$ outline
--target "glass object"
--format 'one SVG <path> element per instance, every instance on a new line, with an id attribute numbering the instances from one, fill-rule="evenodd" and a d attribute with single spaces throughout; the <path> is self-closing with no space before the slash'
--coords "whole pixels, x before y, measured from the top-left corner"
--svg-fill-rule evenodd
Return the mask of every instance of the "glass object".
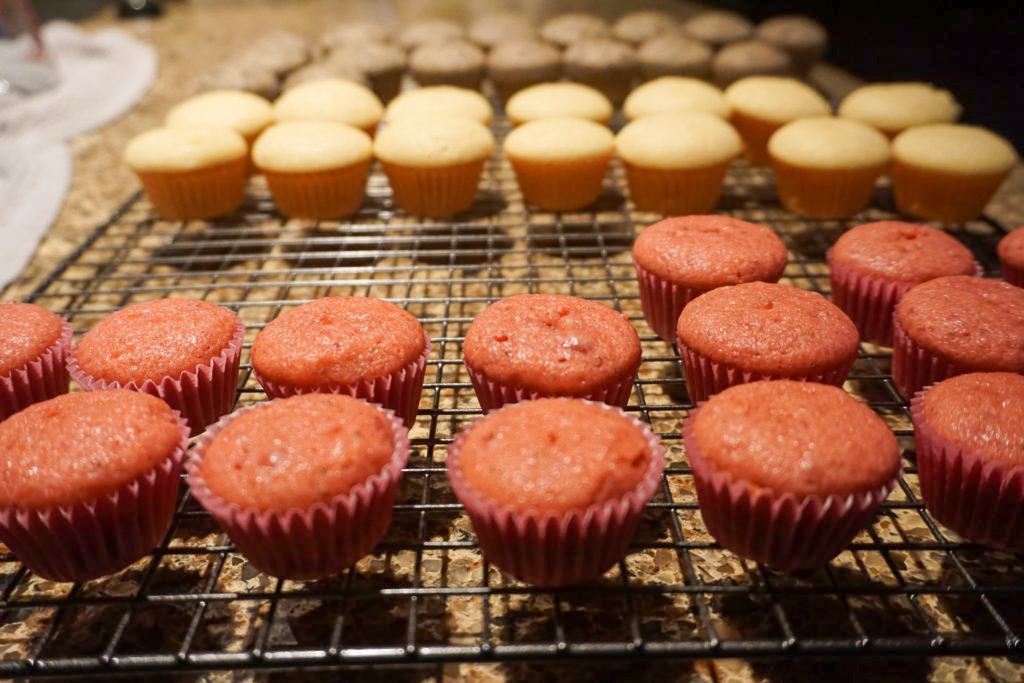
<path id="1" fill-rule="evenodd" d="M 45 50 L 38 20 L 29 0 L 0 0 L 0 98 L 34 93 L 54 86 L 58 80 L 57 69 Z"/>

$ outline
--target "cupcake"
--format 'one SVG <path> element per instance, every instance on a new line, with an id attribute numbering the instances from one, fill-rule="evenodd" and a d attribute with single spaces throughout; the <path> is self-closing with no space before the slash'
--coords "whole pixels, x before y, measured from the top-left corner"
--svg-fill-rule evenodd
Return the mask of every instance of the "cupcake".
<path id="1" fill-rule="evenodd" d="M 34 304 L 0 300 L 0 422 L 31 404 L 68 392 L 69 380 L 65 365 L 72 338 L 72 329 L 69 323 L 56 315 Z"/>
<path id="2" fill-rule="evenodd" d="M 571 12 L 555 16 L 543 23 L 540 29 L 541 37 L 546 41 L 562 49 L 582 40 L 597 38 L 602 38 L 608 35 L 609 29 L 607 22 L 593 14 L 582 12 Z"/>
<path id="3" fill-rule="evenodd" d="M 529 18 L 520 13 L 508 11 L 495 11 L 484 15 L 475 20 L 469 25 L 468 38 L 485 50 L 489 50 L 502 43 L 510 41 L 531 40 L 537 38 L 537 32 Z"/>
<path id="4" fill-rule="evenodd" d="M 922 496 L 930 514 L 963 538 L 1014 553 L 1024 552 L 1024 377 L 1015 373 L 991 372 L 964 374 L 944 380 L 915 395 L 911 407 L 916 447 L 916 460 Z"/>
<path id="5" fill-rule="evenodd" d="M 296 307 L 275 318 L 258 334 L 252 345 L 251 356 L 254 375 L 271 398 L 284 397 L 313 392 L 352 395 L 391 410 L 409 426 L 413 424 L 418 407 L 426 363 L 430 349 L 430 340 L 416 318 L 395 304 L 368 297 L 325 297 Z"/>
<path id="6" fill-rule="evenodd" d="M 461 431 L 449 449 L 445 464 L 452 489 L 468 514 L 485 557 L 517 579 L 540 586 L 564 586 L 596 579 L 625 555 L 648 500 L 655 494 L 665 465 L 663 447 L 647 425 L 611 406 L 575 399 L 555 398 L 528 401 L 508 406 L 485 417 Z"/>
<path id="7" fill-rule="evenodd" d="M 224 418 L 195 444 L 186 465 L 187 481 L 194 497 L 224 527 L 238 551 L 258 570 L 280 578 L 309 579 L 333 575 L 353 565 L 382 539 L 390 523 L 395 494 L 410 451 L 407 431 L 391 412 L 346 395 L 309 394 L 248 406 Z"/>
<path id="8" fill-rule="evenodd" d="M 503 143 L 504 152 L 513 168 L 525 202 L 544 210 L 563 211 L 579 209 L 591 204 L 601 193 L 605 173 L 614 149 L 614 137 L 607 127 L 584 119 L 562 118 L 547 118 L 531 121 L 509 132 Z"/>
<path id="9" fill-rule="evenodd" d="M 793 379 L 842 386 L 856 358 L 859 344 L 857 328 L 842 311 L 819 294 L 785 285 L 760 282 L 751 282 L 714 289 L 691 301 L 683 310 L 678 320 L 676 331 L 690 397 L 695 404 L 733 385 L 761 380 Z"/>
<path id="10" fill-rule="evenodd" d="M 307 37 L 297 32 L 286 30 L 277 30 L 261 35 L 249 42 L 245 50 L 240 53 L 237 58 L 240 62 L 268 69 L 280 78 L 309 62 L 311 57 L 311 45 Z"/>
<path id="11" fill-rule="evenodd" d="M 496 44 L 489 53 L 487 59 L 487 69 L 489 77 L 501 100 L 506 100 L 516 92 L 531 85 L 559 80 L 562 68 L 560 51 L 550 45 L 536 40 L 514 40 Z"/>
<path id="12" fill-rule="evenodd" d="M 266 178 L 273 198 L 280 211 L 287 216 L 320 220 L 341 217 L 356 212 L 363 200 L 365 183 L 372 156 L 372 141 L 366 133 L 354 127 L 336 123 L 315 121 L 292 121 L 273 125 L 264 132 L 253 147 L 253 157 L 256 165 Z"/>
<path id="13" fill-rule="evenodd" d="M 1009 372 L 1024 373 L 1024 291 L 1006 283 L 969 276 L 948 276 L 934 279 L 916 286 L 906 293 L 896 306 L 893 322 L 892 379 L 899 393 L 909 400 L 920 389 L 949 377 L 970 372 Z"/>
<path id="14" fill-rule="evenodd" d="M 384 119 L 390 123 L 402 118 L 450 117 L 467 118 L 485 125 L 489 124 L 493 116 L 493 111 L 489 102 L 480 93 L 464 88 L 443 85 L 424 87 L 403 92 L 390 102 L 384 113 Z"/>
<path id="15" fill-rule="evenodd" d="M 790 76 L 794 74 L 794 67 L 788 54 L 772 44 L 759 40 L 750 40 L 732 44 L 722 49 L 713 57 L 711 67 L 713 82 L 724 88 L 745 77 L 762 75 L 775 76 Z"/>
<path id="16" fill-rule="evenodd" d="M 684 23 L 682 27 L 683 32 L 687 35 L 717 48 L 750 38 L 754 30 L 753 24 L 748 20 L 735 12 L 720 10 L 713 10 L 700 13 Z"/>
<path id="17" fill-rule="evenodd" d="M 411 51 L 422 45 L 435 42 L 446 42 L 452 40 L 461 40 L 466 36 L 463 28 L 458 24 L 450 20 L 441 18 L 427 18 L 410 23 L 401 29 L 396 37 L 396 41 L 404 50 Z"/>
<path id="18" fill-rule="evenodd" d="M 774 45 L 787 53 L 792 61 L 796 73 L 805 76 L 814 64 L 820 61 L 826 50 L 828 39 L 827 31 L 820 23 L 809 17 L 797 15 L 770 17 L 755 28 L 756 38 Z"/>
<path id="19" fill-rule="evenodd" d="M 317 41 L 318 50 L 322 53 L 329 53 L 333 51 L 355 45 L 360 45 L 368 43 L 386 43 L 389 39 L 389 32 L 385 27 L 375 21 L 347 21 L 330 27 L 321 34 Z"/>
<path id="20" fill-rule="evenodd" d="M 591 86 L 600 91 L 615 105 L 621 104 L 630 90 L 637 70 L 637 64 L 633 48 L 628 43 L 606 38 L 596 38 L 578 41 L 569 46 L 563 54 L 563 64 L 567 79 Z"/>
<path id="21" fill-rule="evenodd" d="M 1011 144 L 999 135 L 980 127 L 950 124 L 934 124 L 908 129 L 894 139 L 892 145 L 893 161 L 891 171 L 893 200 L 900 211 L 923 219 L 953 223 L 965 222 L 977 218 L 1017 162 L 1017 155 Z"/>
<path id="22" fill-rule="evenodd" d="M 684 215 L 709 212 L 718 201 L 726 173 L 732 161 L 742 150 L 741 138 L 730 125 L 717 116 L 702 112 L 649 115 L 630 122 L 616 136 L 616 150 L 625 167 L 630 198 L 638 210 L 673 215 Z"/>
<path id="23" fill-rule="evenodd" d="M 670 14 L 654 10 L 640 10 L 630 12 L 620 17 L 614 24 L 612 28 L 612 33 L 616 38 L 635 45 L 639 45 L 649 40 L 665 34 L 678 32 L 681 28 L 679 22 Z"/>
<path id="24" fill-rule="evenodd" d="M 910 127 L 936 123 L 952 123 L 960 117 L 961 107 L 950 92 L 927 83 L 915 82 L 898 82 L 868 84 L 852 90 L 840 103 L 837 114 L 841 117 L 853 119 L 873 126 L 892 138 Z"/>
<path id="25" fill-rule="evenodd" d="M 719 287 L 754 281 L 777 282 L 787 265 L 788 253 L 781 239 L 769 228 L 727 216 L 693 215 L 664 219 L 644 229 L 634 243 L 632 253 L 644 315 L 652 330 L 665 341 L 672 343 L 676 337 L 676 325 L 680 314 L 687 303 L 703 293 Z"/>
<path id="26" fill-rule="evenodd" d="M 482 50 L 470 42 L 459 40 L 429 43 L 417 47 L 411 54 L 409 63 L 412 76 L 421 86 L 434 85 L 451 85 L 471 89 L 478 89 L 484 76 L 485 66 L 485 56 Z"/>
<path id="27" fill-rule="evenodd" d="M 327 60 L 313 63 L 300 68 L 290 74 L 284 81 L 282 85 L 283 90 L 288 91 L 301 84 L 311 81 L 320 81 L 330 79 L 341 79 L 367 86 L 368 82 L 364 74 L 358 67 L 349 52 L 336 51 Z"/>
<path id="28" fill-rule="evenodd" d="M 828 252 L 832 299 L 856 324 L 863 340 L 888 346 L 892 346 L 892 316 L 897 302 L 915 285 L 939 277 L 953 275 L 976 275 L 980 270 L 969 249 L 948 234 L 928 227 L 894 221 L 884 221 L 860 225 L 844 233 Z"/>
<path id="29" fill-rule="evenodd" d="M 647 80 L 665 76 L 679 76 L 706 79 L 710 79 L 710 68 L 713 51 L 707 44 L 681 34 L 669 33 L 650 39 L 638 47 L 636 55 L 641 78 Z"/>
<path id="30" fill-rule="evenodd" d="M 232 211 L 240 205 L 244 198 L 248 159 L 248 147 L 243 137 L 229 128 L 202 126 L 177 126 L 152 129 L 131 139 L 124 150 L 123 160 L 137 175 L 155 211 L 167 220 L 187 220 L 212 218 Z"/>
<path id="31" fill-rule="evenodd" d="M 521 294 L 497 301 L 479 313 L 468 328 L 463 346 L 464 360 L 480 404 L 485 412 L 523 400 L 544 397 L 578 397 L 625 407 L 641 362 L 641 347 L 636 331 L 624 315 L 600 303 L 570 296 L 533 294 Z"/>
<path id="32" fill-rule="evenodd" d="M 324 121 L 345 124 L 358 128 L 370 135 L 374 134 L 383 114 L 383 106 L 373 91 L 358 83 L 341 79 L 326 79 L 305 82 L 286 91 L 273 104 L 275 122 L 296 121 Z"/>
<path id="33" fill-rule="evenodd" d="M 195 91 L 200 92 L 215 90 L 239 90 L 253 93 L 264 98 L 273 98 L 279 93 L 279 80 L 277 74 L 272 70 L 266 67 L 243 62 L 236 57 L 219 63 L 203 72 L 197 80 Z"/>
<path id="34" fill-rule="evenodd" d="M 188 430 L 183 421 L 167 404 L 151 396 L 130 391 L 106 391 L 62 395 L 35 404 L 0 422 L 0 539 L 33 573 L 51 581 L 85 581 L 122 570 L 160 544 L 170 525 L 178 493 L 181 466 L 187 446 Z"/>
<path id="35" fill-rule="evenodd" d="M 716 115 L 722 118 L 729 118 L 730 108 L 721 90 L 699 79 L 675 76 L 665 76 L 647 82 L 633 90 L 626 99 L 623 106 L 623 114 L 630 120 L 653 114 L 676 113 L 697 111 Z"/>
<path id="36" fill-rule="evenodd" d="M 998 257 L 1001 264 L 1001 273 L 1004 280 L 1019 287 L 1024 287 L 1024 229 L 1018 228 L 1005 236 L 1000 240 L 997 250 Z"/>
<path id="37" fill-rule="evenodd" d="M 890 158 L 889 143 L 883 135 L 869 126 L 855 121 L 830 117 L 813 117 L 793 121 L 784 125 L 769 138 L 768 151 L 776 177 L 780 202 L 789 210 L 813 218 L 842 218 L 850 216 L 865 208 L 870 201 L 878 178 L 884 173 Z"/>
<path id="38" fill-rule="evenodd" d="M 232 311 L 204 301 L 185 299 L 158 299 L 131 305 L 109 315 L 93 327 L 72 351 L 68 364 L 71 377 L 87 391 L 123 388 L 158 396 L 186 418 L 194 436 L 231 409 L 234 402 L 245 325 Z"/>
<path id="39" fill-rule="evenodd" d="M 682 426 L 687 458 L 693 470 L 701 514 L 709 533 L 725 548 L 743 557 L 781 571 L 804 571 L 822 568 L 873 520 L 881 503 L 898 483 L 901 451 L 893 434 L 877 414 L 839 388 L 811 382 L 777 381 L 744 384 L 728 388 L 688 415 Z"/>
<path id="40" fill-rule="evenodd" d="M 374 142 L 374 154 L 379 159 L 391 186 L 394 202 L 407 213 L 418 216 L 447 216 L 466 209 L 473 204 L 484 164 L 494 147 L 494 138 L 485 126 L 469 118 L 439 117 L 404 117 L 390 121 Z"/>
<path id="41" fill-rule="evenodd" d="M 812 88 L 795 79 L 775 76 L 752 76 L 736 81 L 726 89 L 724 97 L 731 109 L 730 122 L 743 138 L 747 157 L 754 165 L 768 165 L 770 161 L 767 148 L 770 137 L 785 124 L 803 118 L 829 116 L 832 111 L 827 101 Z"/>
<path id="42" fill-rule="evenodd" d="M 348 61 L 361 77 L 352 80 L 360 81 L 365 80 L 372 91 L 383 102 L 389 102 L 399 93 L 403 76 L 407 62 L 404 52 L 399 48 L 386 42 L 368 41 L 351 44 L 334 50 L 329 57 L 329 64 L 333 64 L 339 58 Z"/>
<path id="43" fill-rule="evenodd" d="M 172 108 L 166 117 L 165 124 L 171 126 L 210 126 L 230 128 L 242 136 L 250 148 L 258 135 L 272 123 L 273 117 L 271 105 L 266 99 L 252 93 L 238 90 L 214 90 L 190 98 Z"/>
<path id="44" fill-rule="evenodd" d="M 510 121 L 515 125 L 542 118 L 560 118 L 565 117 L 586 119 L 606 125 L 610 121 L 613 111 L 612 103 L 599 91 L 587 85 L 565 82 L 563 83 L 543 83 L 527 87 L 515 93 L 508 101 L 505 111 Z"/>

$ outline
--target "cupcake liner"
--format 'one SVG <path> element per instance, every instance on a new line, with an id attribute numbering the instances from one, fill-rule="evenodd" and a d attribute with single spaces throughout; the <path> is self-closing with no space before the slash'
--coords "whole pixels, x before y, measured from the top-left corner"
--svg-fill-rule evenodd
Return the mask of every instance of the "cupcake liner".
<path id="1" fill-rule="evenodd" d="M 208 168 L 176 172 L 137 172 L 138 176 L 149 199 L 157 213 L 167 220 L 185 220 L 210 218 L 230 212 L 239 206 L 244 201 L 247 162 L 247 156 L 237 160 L 213 166 Z"/>
<path id="2" fill-rule="evenodd" d="M 607 404 L 590 402 L 626 417 L 644 431 L 649 444 L 651 459 L 648 469 L 634 490 L 619 498 L 572 511 L 565 515 L 535 511 L 517 512 L 506 506 L 500 506 L 476 493 L 465 480 L 459 466 L 460 450 L 472 426 L 462 429 L 449 447 L 446 463 L 448 479 L 455 495 L 469 516 L 483 553 L 487 559 L 519 580 L 541 586 L 558 586 L 575 584 L 597 578 L 626 554 L 646 504 L 654 494 L 660 482 L 665 465 L 663 446 L 648 425 Z"/>
<path id="3" fill-rule="evenodd" d="M 1024 269 L 1008 263 L 1004 261 L 1005 262 L 1001 262 L 1001 275 L 1004 281 L 1019 287 L 1024 287 Z"/>
<path id="4" fill-rule="evenodd" d="M 841 387 L 855 362 L 856 356 L 823 372 L 806 375 L 773 375 L 743 370 L 732 365 L 712 360 L 686 346 L 678 337 L 677 344 L 680 350 L 688 392 L 693 403 L 697 404 L 734 385 L 764 380 L 775 380 L 782 379 L 822 383 Z"/>
<path id="5" fill-rule="evenodd" d="M 705 168 L 679 169 L 664 169 L 646 168 L 624 161 L 630 197 L 637 210 L 672 215 L 704 214 L 711 212 L 720 197 L 729 162 Z"/>
<path id="6" fill-rule="evenodd" d="M 570 397 L 545 393 L 534 390 L 514 387 L 490 379 L 484 371 L 470 366 L 468 361 L 465 366 L 469 374 L 476 395 L 482 409 L 486 413 L 500 408 L 504 405 L 540 398 L 559 397 Z M 571 397 L 583 399 L 619 407 L 626 407 L 632 390 L 633 384 L 639 369 L 639 364 L 624 377 L 610 382 L 584 395 Z"/>
<path id="7" fill-rule="evenodd" d="M 891 373 L 894 386 L 905 399 L 910 400 L 914 394 L 926 386 L 950 377 L 970 371 L 955 364 L 927 350 L 915 342 L 906 332 L 896 315 L 893 315 L 893 349 L 891 365 Z"/>
<path id="8" fill-rule="evenodd" d="M 693 472 L 701 515 L 710 534 L 725 548 L 741 556 L 777 570 L 790 572 L 820 568 L 841 552 L 857 534 L 871 523 L 879 507 L 899 481 L 899 469 L 893 479 L 876 489 L 850 495 L 806 496 L 778 492 L 737 479 L 727 472 L 717 469 L 707 460 L 694 439 L 693 428 L 699 408 L 687 416 L 683 424 L 683 444 Z"/>
<path id="9" fill-rule="evenodd" d="M 83 371 L 79 365 L 76 354 L 77 348 L 72 351 L 67 366 L 71 376 L 85 391 L 116 389 L 124 389 L 143 392 L 160 398 L 182 414 L 190 425 L 193 436 L 203 431 L 207 426 L 231 410 L 234 404 L 238 380 L 239 366 L 245 331 L 245 324 L 236 316 L 236 329 L 226 347 L 207 364 L 198 366 L 193 372 L 184 372 L 178 378 L 165 377 L 158 382 L 147 380 L 140 386 L 135 381 L 125 384 L 94 378 Z"/>
<path id="10" fill-rule="evenodd" d="M 201 465 L 204 452 L 216 434 L 234 419 L 263 404 L 242 408 L 220 419 L 195 444 L 185 465 L 187 482 L 194 496 L 228 534 L 238 551 L 257 569 L 272 576 L 297 580 L 319 578 L 335 574 L 351 566 L 370 552 L 384 536 L 391 521 L 393 505 L 402 472 L 409 458 L 408 432 L 400 420 L 392 411 L 380 408 L 389 418 L 394 434 L 395 446 L 393 456 L 383 469 L 349 491 L 333 497 L 329 503 L 319 502 L 305 509 L 267 510 L 262 511 L 228 502 L 210 490 L 201 476 Z"/>
<path id="11" fill-rule="evenodd" d="M 833 169 L 802 167 L 789 164 L 778 159 L 771 159 L 777 182 L 779 198 L 784 207 L 793 212 L 810 217 L 823 219 L 848 217 L 867 207 L 873 195 L 876 182 L 885 170 L 885 165 L 862 169 Z"/>
<path id="12" fill-rule="evenodd" d="M 997 174 L 961 174 L 947 173 L 913 165 L 894 158 L 890 174 L 892 179 L 892 195 L 897 208 L 903 213 L 930 221 L 940 221 L 950 223 L 962 223 L 979 217 L 990 199 L 1009 175 L 1009 171 Z"/>
<path id="13" fill-rule="evenodd" d="M 1024 552 L 1024 466 L 1013 466 L 998 462 L 987 462 L 980 457 L 948 441 L 931 426 L 923 413 L 923 398 L 930 387 L 916 393 L 911 403 L 911 417 L 914 429 L 918 475 L 925 506 L 933 517 L 965 539 L 1014 553 Z"/>
<path id="14" fill-rule="evenodd" d="M 771 160 L 767 148 L 769 139 L 783 124 L 747 114 L 738 110 L 733 110 L 729 121 L 740 135 L 743 140 L 745 148 L 745 156 L 752 165 L 763 166 L 770 166 Z"/>
<path id="15" fill-rule="evenodd" d="M 356 212 L 363 201 L 365 184 L 370 163 L 369 159 L 344 167 L 325 171 L 298 173 L 286 173 L 263 170 L 272 196 L 280 212 L 292 218 L 328 219 L 346 216 Z"/>
<path id="16" fill-rule="evenodd" d="M 0 538 L 23 564 L 40 577 L 55 581 L 83 581 L 114 573 L 126 567 L 159 545 L 170 527 L 178 494 L 182 464 L 188 444 L 188 425 L 176 412 L 182 438 L 174 452 L 151 468 L 109 494 L 93 500 L 39 510 L 28 510 L 15 507 L 0 507 Z"/>
<path id="17" fill-rule="evenodd" d="M 434 217 L 451 215 L 470 207 L 475 200 L 477 189 L 483 170 L 485 159 L 444 167 L 414 168 L 382 161 L 381 164 L 391 187 L 395 204 L 405 212 L 417 216 Z"/>
<path id="18" fill-rule="evenodd" d="M 605 174 L 611 155 L 607 154 L 588 159 L 568 161 L 535 161 L 508 156 L 516 176 L 519 188 L 526 203 L 547 211 L 569 211 L 583 208 L 594 202 L 601 193 Z"/>
<path id="19" fill-rule="evenodd" d="M 253 367 L 253 374 L 262 386 L 268 398 L 283 398 L 310 393 L 328 393 L 349 395 L 383 407 L 392 411 L 401 418 L 406 427 L 410 427 L 414 424 L 423 385 L 426 364 L 431 348 L 431 339 L 425 334 L 424 348 L 420 355 L 408 365 L 384 377 L 343 385 L 338 384 L 312 388 L 297 387 L 271 381 Z"/>
<path id="20" fill-rule="evenodd" d="M 36 358 L 19 368 L 0 378 L 0 421 L 34 403 L 49 399 L 69 391 L 69 377 L 66 367 L 66 360 L 71 347 L 72 326 L 62 318 L 60 335 L 56 341 Z M 11 302 L 0 302 L 3 305 Z"/>
<path id="21" fill-rule="evenodd" d="M 633 263 L 637 276 L 642 307 L 645 318 L 652 330 L 662 339 L 671 344 L 676 338 L 676 330 L 678 319 L 685 305 L 706 291 L 688 287 L 664 279 L 640 265 L 634 257 Z"/>

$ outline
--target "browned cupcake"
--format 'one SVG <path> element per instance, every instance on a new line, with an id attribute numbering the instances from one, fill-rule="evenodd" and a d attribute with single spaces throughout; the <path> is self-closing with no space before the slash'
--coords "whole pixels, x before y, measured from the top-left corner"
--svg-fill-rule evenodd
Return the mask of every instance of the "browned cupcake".
<path id="1" fill-rule="evenodd" d="M 389 32 L 384 26 L 372 21 L 347 21 L 331 27 L 322 33 L 317 41 L 318 50 L 325 54 L 341 48 L 357 44 L 373 42 L 386 42 L 389 38 Z"/>
<path id="2" fill-rule="evenodd" d="M 454 40 L 446 42 L 428 43 L 420 46 L 413 51 L 410 58 L 410 69 L 413 77 L 421 85 L 450 85 L 478 90 L 483 77 L 485 66 L 485 57 L 483 52 L 473 44 L 463 40 Z"/>
<path id="3" fill-rule="evenodd" d="M 329 64 L 339 59 L 356 69 L 369 86 L 383 102 L 389 101 L 399 92 L 407 61 L 404 53 L 400 48 L 388 43 L 376 41 L 369 41 L 361 43 L 348 45 L 335 50 L 328 59 Z"/>
<path id="4" fill-rule="evenodd" d="M 721 10 L 714 10 L 701 13 L 683 24 L 683 30 L 688 36 L 716 47 L 720 47 L 751 38 L 754 32 L 754 25 L 743 16 L 734 12 Z"/>
<path id="5" fill-rule="evenodd" d="M 526 16 L 517 12 L 503 11 L 496 11 L 484 15 L 472 22 L 468 30 L 469 39 L 483 49 L 488 50 L 501 43 L 514 40 L 531 40 L 537 38 L 537 30 Z"/>
<path id="6" fill-rule="evenodd" d="M 772 44 L 759 40 L 750 40 L 732 44 L 721 49 L 712 60 L 711 69 L 714 82 L 723 88 L 740 79 L 748 76 L 761 75 L 792 76 L 794 72 L 792 61 L 787 53 Z"/>
<path id="7" fill-rule="evenodd" d="M 561 55 L 557 48 L 536 40 L 514 40 L 501 43 L 493 47 L 487 58 L 487 69 L 490 79 L 502 100 L 506 100 L 517 91 L 534 84 L 556 81 L 560 78 L 562 71 Z"/>
<path id="8" fill-rule="evenodd" d="M 456 22 L 441 18 L 429 18 L 412 22 L 403 27 L 396 36 L 395 41 L 399 46 L 409 52 L 422 45 L 433 42 L 444 42 L 463 39 L 465 35 L 463 28 Z"/>
<path id="9" fill-rule="evenodd" d="M 790 56 L 797 74 L 805 76 L 812 66 L 821 59 L 827 46 L 828 37 L 826 29 L 820 23 L 809 17 L 798 15 L 790 15 L 771 18 L 757 25 L 756 34 L 759 39 L 772 44 L 786 52 Z"/>
<path id="10" fill-rule="evenodd" d="M 641 45 L 637 52 L 637 60 L 641 76 L 645 81 L 663 76 L 679 76 L 708 79 L 710 76 L 713 51 L 709 45 L 700 41 L 678 33 L 671 33 L 650 39 Z"/>
<path id="11" fill-rule="evenodd" d="M 616 105 L 621 104 L 630 90 L 637 71 L 637 64 L 634 50 L 629 44 L 611 39 L 600 38 L 579 41 L 573 44 L 565 51 L 563 60 L 566 75 L 570 80 L 589 85 L 601 91 Z"/>
<path id="12" fill-rule="evenodd" d="M 612 31 L 614 36 L 619 39 L 635 45 L 639 45 L 651 39 L 664 34 L 679 31 L 680 25 L 676 18 L 667 13 L 653 10 L 641 10 L 627 13 L 618 19 L 613 26 Z"/>
<path id="13" fill-rule="evenodd" d="M 555 16 L 545 22 L 540 29 L 541 37 L 546 41 L 560 48 L 565 48 L 572 44 L 582 40 L 606 37 L 609 32 L 608 23 L 594 14 L 583 12 L 572 12 Z"/>

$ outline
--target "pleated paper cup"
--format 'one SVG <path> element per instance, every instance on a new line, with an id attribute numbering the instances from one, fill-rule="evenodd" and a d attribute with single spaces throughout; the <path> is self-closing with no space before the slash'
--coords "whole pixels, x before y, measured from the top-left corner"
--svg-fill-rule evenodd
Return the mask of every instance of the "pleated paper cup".
<path id="1" fill-rule="evenodd" d="M 624 161 L 630 198 L 638 210 L 659 213 L 667 216 L 709 213 L 717 203 L 722 191 L 725 176 L 731 162 L 702 168 L 682 169 L 664 169 L 643 167 Z"/>
<path id="2" fill-rule="evenodd" d="M 1001 262 L 1001 275 L 1004 281 L 1019 287 L 1024 287 L 1024 269 L 1010 264 L 1006 262 Z"/>
<path id="3" fill-rule="evenodd" d="M 906 332 L 896 315 L 893 315 L 893 350 L 891 368 L 893 383 L 897 390 L 908 401 L 921 389 L 944 379 L 971 371 L 927 350 L 912 339 Z"/>
<path id="4" fill-rule="evenodd" d="M 926 220 L 950 223 L 962 223 L 979 217 L 988 202 L 1008 176 L 1010 171 L 994 174 L 960 174 L 944 172 L 910 164 L 895 157 L 891 169 L 893 201 L 901 212 Z"/>
<path id="5" fill-rule="evenodd" d="M 637 276 L 639 293 L 644 316 L 648 324 L 655 333 L 666 342 L 673 343 L 676 338 L 676 330 L 678 319 L 685 305 L 708 290 L 686 287 L 663 278 L 640 265 L 634 257 L 633 263 Z"/>
<path id="6" fill-rule="evenodd" d="M 465 366 L 469 374 L 477 399 L 485 413 L 498 409 L 505 405 L 533 399 L 559 397 L 559 395 L 545 393 L 535 390 L 518 387 L 496 381 L 489 377 L 485 371 L 479 368 L 474 368 L 466 361 Z M 634 381 L 639 369 L 639 365 L 619 378 L 615 378 L 583 395 L 570 398 L 578 398 L 624 408 L 628 403 Z"/>
<path id="7" fill-rule="evenodd" d="M 322 171 L 289 173 L 264 170 L 271 194 L 279 210 L 288 217 L 321 220 L 348 216 L 358 210 L 364 199 L 366 179 L 370 164 L 368 160 L 340 168 Z"/>
<path id="8" fill-rule="evenodd" d="M 771 161 L 776 177 L 779 197 L 782 204 L 792 212 L 813 218 L 825 219 L 849 217 L 867 207 L 871 200 L 877 180 L 885 170 L 885 165 L 854 169 L 836 169 L 803 167 L 787 163 L 776 158 Z"/>
<path id="9" fill-rule="evenodd" d="M 734 109 L 730 117 L 729 121 L 737 131 L 743 140 L 745 148 L 745 156 L 752 165 L 767 166 L 771 164 L 771 158 L 768 152 L 768 142 L 773 133 L 782 127 L 783 123 L 779 123 L 748 114 L 739 110 Z"/>
<path id="10" fill-rule="evenodd" d="M 467 209 L 474 203 L 485 160 L 481 160 L 444 167 L 412 167 L 381 161 L 381 165 L 389 181 L 395 204 L 405 212 L 415 216 L 434 217 L 447 216 Z"/>
<path id="11" fill-rule="evenodd" d="M 194 220 L 211 218 L 233 211 L 244 201 L 248 156 L 243 156 L 237 160 L 201 169 L 185 171 L 147 171 L 137 172 L 146 194 L 158 214 L 166 220 Z"/>
<path id="12" fill-rule="evenodd" d="M 516 175 L 519 188 L 526 203 L 544 210 L 553 211 L 569 211 L 583 208 L 593 203 L 601 193 L 606 171 L 611 155 L 602 155 L 587 159 L 567 161 L 538 161 L 507 155 Z"/>
<path id="13" fill-rule="evenodd" d="M 34 403 L 49 399 L 69 391 L 69 377 L 66 366 L 66 361 L 71 348 L 72 326 L 66 321 L 62 319 L 60 335 L 57 340 L 37 357 L 19 368 L 13 370 L 5 376 L 0 376 L 0 421 Z M 0 301 L 0 305 L 11 303 Z"/>

